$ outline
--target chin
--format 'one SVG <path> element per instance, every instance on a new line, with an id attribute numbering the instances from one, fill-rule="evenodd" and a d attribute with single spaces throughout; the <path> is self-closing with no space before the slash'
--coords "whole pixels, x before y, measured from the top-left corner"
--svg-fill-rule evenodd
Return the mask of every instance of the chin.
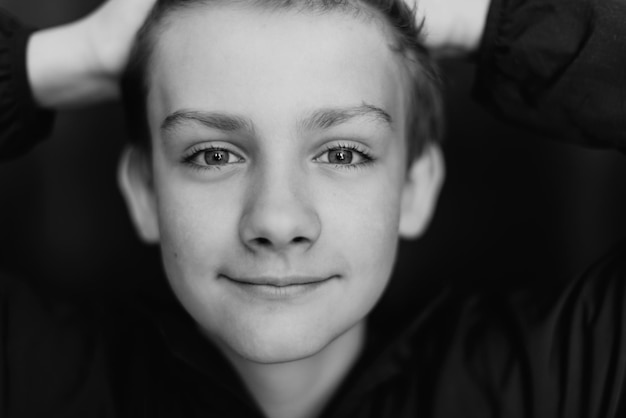
<path id="1" fill-rule="evenodd" d="M 259 345 L 230 348 L 235 352 L 237 356 L 250 362 L 262 364 L 276 364 L 287 363 L 302 360 L 313 356 L 321 351 L 326 345 L 316 346 L 303 346 L 299 344 L 290 344 L 283 341 L 279 344 L 258 346 Z"/>
<path id="2" fill-rule="evenodd" d="M 248 361 L 263 364 L 273 364 L 297 361 L 316 355 L 331 343 L 338 336 L 328 330 L 321 331 L 312 329 L 300 323 L 300 326 L 274 327 L 255 327 L 244 332 L 230 333 L 217 337 L 218 345 L 229 355 L 234 354 Z M 214 342 L 217 338 L 211 338 Z"/>

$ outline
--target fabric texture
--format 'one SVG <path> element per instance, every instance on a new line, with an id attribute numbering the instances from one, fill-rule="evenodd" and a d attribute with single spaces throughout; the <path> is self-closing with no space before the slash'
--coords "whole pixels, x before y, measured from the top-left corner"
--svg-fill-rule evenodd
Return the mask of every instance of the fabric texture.
<path id="1" fill-rule="evenodd" d="M 567 142 L 592 147 L 611 147 L 626 151 L 626 55 L 624 51 L 626 44 L 626 0 L 493 0 L 478 58 L 478 72 L 474 89 L 474 97 L 495 114 L 506 120 Z"/>
<path id="2" fill-rule="evenodd" d="M 24 26 L 0 7 L 0 160 L 5 160 L 22 155 L 32 148 L 35 144 L 46 138 L 52 130 L 54 118 L 54 112 L 38 107 L 35 102 L 28 80 L 26 68 L 26 54 L 28 40 L 34 29 Z"/>

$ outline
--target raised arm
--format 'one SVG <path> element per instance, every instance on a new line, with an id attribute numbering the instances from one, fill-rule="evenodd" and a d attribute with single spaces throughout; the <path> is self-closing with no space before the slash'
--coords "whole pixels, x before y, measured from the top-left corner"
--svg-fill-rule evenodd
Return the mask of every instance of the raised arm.
<path id="1" fill-rule="evenodd" d="M 486 11 L 485 0 L 469 1 L 453 0 L 418 0 L 426 17 L 426 27 L 433 35 L 431 48 L 459 49 L 468 52 L 475 48 L 475 58 L 478 65 L 474 93 L 475 98 L 494 113 L 504 119 L 565 141 L 593 147 L 614 147 L 626 151 L 626 23 L 626 0 L 492 0 L 487 13 L 477 13 L 477 10 Z M 469 9 L 475 7 L 473 11 L 458 13 L 453 10 Z"/>
<path id="2" fill-rule="evenodd" d="M 0 9 L 0 161 L 22 153 L 49 134 L 53 119 L 52 109 L 84 105 L 118 97 L 117 77 L 125 65 L 133 37 L 156 0 L 109 0 L 94 12 L 79 21 L 53 28 L 34 32 Z"/>
<path id="3" fill-rule="evenodd" d="M 436 55 L 455 55 L 466 56 L 478 49 L 484 31 L 490 0 L 405 0 L 409 5 L 416 10 L 416 16 L 419 23 L 423 22 L 425 26 L 426 36 L 425 40 L 427 47 L 434 51 Z"/>
<path id="4" fill-rule="evenodd" d="M 45 107 L 58 107 L 82 105 L 118 97 L 118 86 L 117 77 L 125 65 L 134 35 L 154 3 L 154 0 L 109 0 L 88 16 L 78 21 L 65 25 L 35 32 L 30 40 L 28 47 L 28 75 L 37 103 Z"/>

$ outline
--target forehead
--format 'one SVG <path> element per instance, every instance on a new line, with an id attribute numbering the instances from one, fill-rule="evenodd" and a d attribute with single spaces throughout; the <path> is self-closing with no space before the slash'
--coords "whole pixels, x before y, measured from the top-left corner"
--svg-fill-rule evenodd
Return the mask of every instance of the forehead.
<path id="1" fill-rule="evenodd" d="M 291 10 L 271 10 L 235 5 L 211 4 L 171 12 L 156 42 L 149 70 L 148 115 L 151 127 L 157 125 L 169 114 L 182 109 L 198 109 L 243 114 L 252 120 L 277 124 L 297 118 L 301 113 L 331 107 L 370 105 L 385 109 L 399 127 L 404 124 L 408 79 L 399 55 L 390 49 L 391 40 L 381 20 L 344 11 L 314 12 Z"/>

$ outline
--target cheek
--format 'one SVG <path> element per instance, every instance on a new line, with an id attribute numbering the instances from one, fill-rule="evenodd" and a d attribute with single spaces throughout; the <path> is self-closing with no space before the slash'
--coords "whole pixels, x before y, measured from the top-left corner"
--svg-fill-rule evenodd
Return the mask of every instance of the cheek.
<path id="1" fill-rule="evenodd" d="M 215 266 L 226 256 L 225 251 L 237 244 L 236 214 L 234 196 L 206 186 L 192 183 L 183 180 L 177 181 L 175 176 L 158 179 L 157 193 L 159 225 L 161 237 L 161 248 L 164 266 L 169 277 L 174 280 L 184 280 L 189 282 L 200 281 L 207 274 L 215 270 Z"/>
<path id="2" fill-rule="evenodd" d="M 346 235 L 345 239 L 348 243 L 344 244 L 345 251 L 350 251 L 354 257 L 361 259 L 361 265 L 376 265 L 393 263 L 395 243 L 398 238 L 399 211 L 396 203 L 396 194 L 381 189 L 376 195 L 376 199 L 366 198 L 362 199 L 345 213 L 344 218 L 350 217 L 349 227 L 345 229 Z"/>
<path id="3" fill-rule="evenodd" d="M 370 303 L 374 303 L 383 291 L 390 277 L 394 265 L 398 240 L 398 232 L 401 190 L 400 184 L 401 174 L 398 169 L 384 172 L 377 172 L 375 181 L 365 181 L 361 178 L 352 184 L 345 184 L 343 188 L 335 189 L 335 193 L 330 194 L 324 199 L 320 199 L 324 231 L 322 240 L 334 242 L 334 249 L 349 259 L 350 273 L 354 282 L 352 301 L 367 299 Z"/>

